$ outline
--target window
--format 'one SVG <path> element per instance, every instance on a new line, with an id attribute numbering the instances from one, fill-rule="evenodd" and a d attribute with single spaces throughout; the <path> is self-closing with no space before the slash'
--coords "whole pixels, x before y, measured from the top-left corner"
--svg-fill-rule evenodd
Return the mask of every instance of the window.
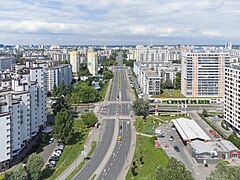
<path id="1" fill-rule="evenodd" d="M 238 154 L 232 154 L 232 158 L 238 158 Z"/>

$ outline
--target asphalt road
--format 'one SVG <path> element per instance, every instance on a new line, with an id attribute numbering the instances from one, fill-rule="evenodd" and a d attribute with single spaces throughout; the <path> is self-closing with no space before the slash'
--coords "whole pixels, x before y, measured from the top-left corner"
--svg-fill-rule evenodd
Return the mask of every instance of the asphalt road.
<path id="1" fill-rule="evenodd" d="M 130 125 L 126 124 L 128 120 L 120 120 L 119 125 L 120 126 L 122 126 L 122 129 L 119 129 L 119 136 L 123 137 L 121 141 L 118 141 L 117 145 L 116 145 L 112 155 L 104 169 L 98 179 L 103 180 L 112 180 L 117 178 L 127 159 L 127 156 L 129 148 L 130 148 L 131 142 L 129 139 L 130 136 L 131 138 L 131 132 Z"/>
<path id="2" fill-rule="evenodd" d="M 103 107 L 101 113 L 103 116 L 103 126 L 102 133 L 103 135 L 94 152 L 91 159 L 85 165 L 74 177 L 73 179 L 89 180 L 96 172 L 102 162 L 104 158 L 108 152 L 109 148 L 113 145 L 112 141 L 114 133 L 114 128 L 118 122 L 122 126 L 122 130 L 119 129 L 118 135 L 120 135 L 123 137 L 122 142 L 116 144 L 114 148 L 113 152 L 105 167 L 105 168 L 109 169 L 107 176 L 103 174 L 103 170 L 99 175 L 105 176 L 109 179 L 116 179 L 122 170 L 125 163 L 125 160 L 128 154 L 131 142 L 131 127 L 127 124 L 127 120 L 120 120 L 114 117 L 118 116 L 121 117 L 121 116 L 130 117 L 131 103 L 129 95 L 128 83 L 125 76 L 125 72 L 124 67 L 122 63 L 123 58 L 120 52 L 117 58 L 118 64 L 115 69 L 114 73 L 114 77 L 110 99 L 109 103 Z M 119 163 L 113 163 L 114 161 Z M 104 167 L 101 168 L 104 169 Z"/>
<path id="3" fill-rule="evenodd" d="M 112 140 L 112 136 L 114 129 L 115 122 L 114 119 L 109 119 L 111 120 L 104 120 L 104 130 L 105 130 L 100 142 L 98 142 L 97 148 L 94 152 L 93 156 L 92 157 L 85 165 L 81 170 L 80 172 L 75 175 L 73 179 L 80 180 L 78 179 L 84 180 L 88 180 L 94 173 L 98 166 L 101 162 L 105 155 Z"/>

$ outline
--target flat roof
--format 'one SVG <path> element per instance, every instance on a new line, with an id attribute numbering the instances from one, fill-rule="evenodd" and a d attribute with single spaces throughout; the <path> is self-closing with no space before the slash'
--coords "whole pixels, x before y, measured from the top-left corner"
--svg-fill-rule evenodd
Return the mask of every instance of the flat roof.
<path id="1" fill-rule="evenodd" d="M 211 141 L 211 139 L 202 129 L 194 120 L 191 120 L 184 118 L 173 119 L 173 123 L 184 141 L 191 141 L 197 139 L 199 139 L 205 141 Z"/>

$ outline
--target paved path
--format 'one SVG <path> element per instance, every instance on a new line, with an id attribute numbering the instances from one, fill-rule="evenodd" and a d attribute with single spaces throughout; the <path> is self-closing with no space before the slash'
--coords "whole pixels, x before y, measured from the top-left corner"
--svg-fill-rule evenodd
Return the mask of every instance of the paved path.
<path id="1" fill-rule="evenodd" d="M 77 159 L 60 175 L 58 176 L 57 180 L 62 180 L 67 178 L 80 164 L 84 159 L 85 158 L 81 155 L 79 155 Z M 96 141 L 98 137 L 98 133 L 99 133 L 98 129 L 92 128 L 90 131 L 86 141 L 85 142 L 84 147 L 85 145 L 85 150 L 87 153 L 88 154 L 91 149 L 91 147 L 92 141 Z"/>
<path id="2" fill-rule="evenodd" d="M 155 135 L 146 134 L 144 133 L 136 132 L 136 134 L 141 136 L 148 137 L 155 137 Z"/>
<path id="3" fill-rule="evenodd" d="M 53 152 L 55 149 L 57 145 L 57 140 L 54 140 L 54 142 L 50 144 L 49 144 L 43 148 L 43 151 L 39 154 L 42 156 L 44 164 L 46 165 L 47 164 L 50 157 L 52 156 Z"/>

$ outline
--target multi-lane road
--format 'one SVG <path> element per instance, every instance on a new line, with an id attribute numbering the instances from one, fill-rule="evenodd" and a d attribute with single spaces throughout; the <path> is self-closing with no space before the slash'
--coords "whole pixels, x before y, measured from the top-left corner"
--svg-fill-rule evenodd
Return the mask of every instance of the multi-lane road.
<path id="1" fill-rule="evenodd" d="M 102 135 L 94 152 L 91 159 L 87 162 L 83 168 L 75 175 L 73 179 L 77 179 L 86 180 L 90 179 L 94 176 L 98 179 L 110 180 L 118 178 L 125 165 L 132 140 L 131 139 L 131 118 L 130 114 L 131 110 L 131 103 L 130 99 L 129 86 L 122 61 L 123 59 L 121 53 L 117 56 L 118 64 L 114 70 L 114 77 L 110 99 L 110 101 L 102 109 L 103 122 Z M 122 136 L 122 140 L 118 142 L 118 136 Z"/>

